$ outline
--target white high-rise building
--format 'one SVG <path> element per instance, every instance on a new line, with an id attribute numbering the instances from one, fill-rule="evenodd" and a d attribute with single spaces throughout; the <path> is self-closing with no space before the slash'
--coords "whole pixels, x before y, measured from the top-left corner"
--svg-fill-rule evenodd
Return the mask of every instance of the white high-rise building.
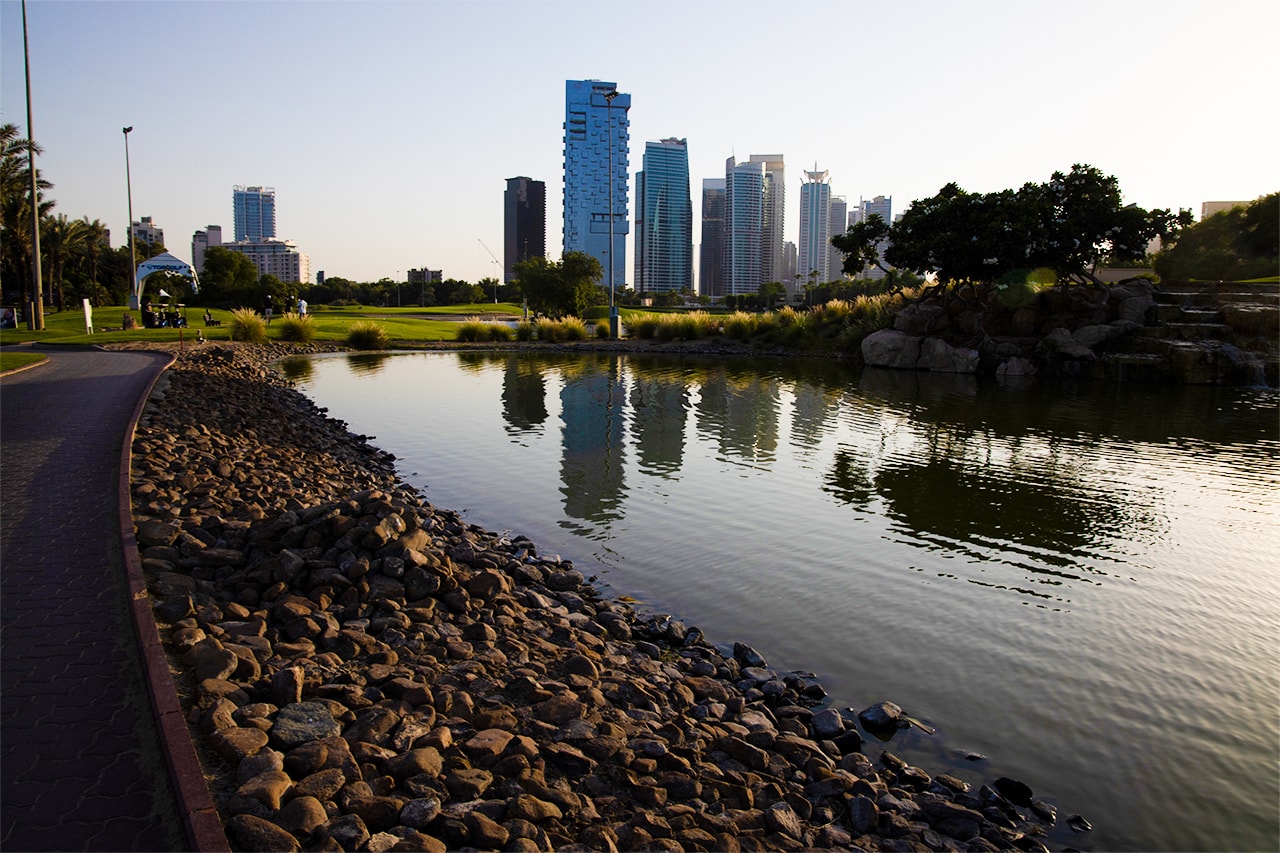
<path id="1" fill-rule="evenodd" d="M 827 280 L 829 250 L 831 202 L 829 171 L 816 171 L 816 166 L 814 171 L 805 171 L 806 180 L 802 183 L 800 202 L 800 225 L 798 255 L 798 273 L 806 283 L 820 283 Z"/>
<path id="2" fill-rule="evenodd" d="M 762 276 L 762 255 L 765 164 L 761 162 L 737 163 L 733 156 L 726 161 L 725 191 L 724 295 L 755 294 L 766 279 Z"/>
<path id="3" fill-rule="evenodd" d="M 784 232 L 785 216 L 785 170 L 783 154 L 750 155 L 749 162 L 763 164 L 763 172 L 761 226 L 761 278 L 763 282 L 783 281 L 785 276 Z"/>
<path id="4" fill-rule="evenodd" d="M 198 230 L 194 232 L 192 240 L 192 263 L 197 273 L 203 273 L 205 254 L 208 248 L 222 245 L 222 228 L 218 225 L 210 225 L 204 230 Z"/>
<path id="5" fill-rule="evenodd" d="M 829 216 L 830 238 L 844 233 L 846 229 L 847 211 L 847 202 L 844 196 L 832 196 Z M 838 281 L 844 279 L 843 264 L 845 255 L 834 247 L 828 238 L 827 250 L 828 254 L 828 269 L 826 281 Z"/>

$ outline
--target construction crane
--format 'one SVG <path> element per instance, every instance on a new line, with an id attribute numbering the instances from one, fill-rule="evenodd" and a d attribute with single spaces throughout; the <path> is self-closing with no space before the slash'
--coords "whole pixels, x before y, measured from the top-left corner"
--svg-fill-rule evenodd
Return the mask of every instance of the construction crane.
<path id="1" fill-rule="evenodd" d="M 477 237 L 478 241 L 490 256 L 498 270 L 498 274 L 495 278 L 494 293 L 494 303 L 497 304 L 497 289 L 498 285 L 501 281 L 503 268 L 501 263 L 483 240 Z"/>

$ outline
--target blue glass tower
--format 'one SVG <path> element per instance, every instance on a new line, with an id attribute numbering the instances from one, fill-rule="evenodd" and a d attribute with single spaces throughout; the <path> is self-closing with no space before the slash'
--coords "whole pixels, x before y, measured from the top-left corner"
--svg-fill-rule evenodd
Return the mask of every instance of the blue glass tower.
<path id="1" fill-rule="evenodd" d="M 234 221 L 234 233 L 236 242 L 249 241 L 259 242 L 276 237 L 275 190 L 270 187 L 235 185 L 233 189 Z"/>
<path id="2" fill-rule="evenodd" d="M 597 257 L 604 272 L 602 284 L 607 288 L 612 280 L 619 289 L 624 286 L 626 273 L 625 245 L 629 227 L 627 188 L 629 169 L 628 152 L 630 95 L 617 92 L 616 83 L 595 80 L 567 80 L 566 85 L 566 117 L 564 125 L 564 252 L 579 251 Z M 612 229 L 613 245 L 609 246 Z"/>
<path id="3" fill-rule="evenodd" d="M 685 139 L 668 138 L 658 142 L 647 141 L 643 158 L 643 170 L 637 174 L 637 192 L 636 271 L 635 290 L 642 292 L 692 292 L 692 222 L 687 145 Z"/>

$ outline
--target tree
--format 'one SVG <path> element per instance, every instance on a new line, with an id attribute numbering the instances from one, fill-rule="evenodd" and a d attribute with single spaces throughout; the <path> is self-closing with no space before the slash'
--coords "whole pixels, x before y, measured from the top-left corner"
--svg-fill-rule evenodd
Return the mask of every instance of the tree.
<path id="1" fill-rule="evenodd" d="M 1094 272 L 1103 259 L 1124 262 L 1142 258 L 1151 239 L 1173 235 L 1189 220 L 1189 214 L 1122 205 L 1118 181 L 1093 167 L 1076 164 L 1069 173 L 1055 172 L 1046 184 L 1027 183 L 1021 189 L 973 194 L 950 182 L 933 197 L 916 201 L 883 235 L 890 241 L 883 260 L 891 267 L 920 274 L 935 273 L 939 282 L 995 282 L 1022 270 L 1045 267 L 1058 271 L 1059 280 L 1098 281 Z M 881 230 L 869 228 L 841 236 L 843 251 L 866 251 L 869 238 Z"/>
<path id="2" fill-rule="evenodd" d="M 6 123 L 0 127 L 0 279 L 8 283 L 25 282 L 24 290 L 32 280 L 32 249 L 33 245 L 30 174 L 28 152 L 42 153 L 40 146 L 29 140 L 19 138 L 16 124 Z M 38 207 L 41 220 L 50 213 L 55 203 L 42 197 Z M 41 177 L 38 168 L 36 174 L 38 192 L 50 189 L 53 185 Z"/>
<path id="3" fill-rule="evenodd" d="M 219 246 L 211 246 L 206 250 L 203 267 L 200 277 L 201 285 L 200 300 L 202 304 L 229 308 L 257 306 L 261 300 L 258 295 L 258 272 L 252 261 L 244 255 Z"/>
<path id="4" fill-rule="evenodd" d="M 759 286 L 757 295 L 762 306 L 774 306 L 780 299 L 785 300 L 786 291 L 783 285 L 779 282 L 762 282 Z"/>
<path id="5" fill-rule="evenodd" d="M 79 252 L 88 235 L 85 224 L 77 220 L 69 220 L 64 213 L 44 218 L 42 225 L 41 248 L 47 263 L 47 268 L 45 276 L 50 292 L 57 292 L 56 303 L 60 309 L 65 305 L 63 284 L 66 267 L 73 255 Z"/>
<path id="6" fill-rule="evenodd" d="M 1247 206 L 1219 212 L 1181 231 L 1174 242 L 1158 254 L 1154 262 L 1154 269 L 1163 278 L 1175 280 L 1239 280 L 1277 275 L 1277 261 L 1280 257 L 1280 193 L 1273 193 L 1256 200 Z"/>
<path id="7" fill-rule="evenodd" d="M 566 252 L 560 262 L 550 262 L 540 256 L 516 263 L 515 271 L 521 292 L 534 312 L 556 319 L 567 316 L 581 316 L 587 308 L 602 301 L 603 295 L 598 283 L 603 275 L 602 266 L 595 257 L 582 252 Z"/>
<path id="8" fill-rule="evenodd" d="M 890 227 L 879 213 L 872 213 L 865 219 L 854 224 L 843 234 L 831 237 L 831 244 L 845 255 L 842 269 L 844 273 L 857 277 L 869 266 L 874 266 L 884 271 L 892 282 L 893 270 L 884 266 L 881 256 L 888 238 Z"/>

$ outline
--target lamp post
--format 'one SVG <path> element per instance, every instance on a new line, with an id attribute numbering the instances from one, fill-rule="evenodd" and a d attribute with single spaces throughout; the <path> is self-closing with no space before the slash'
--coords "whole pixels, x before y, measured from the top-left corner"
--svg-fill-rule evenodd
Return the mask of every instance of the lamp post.
<path id="1" fill-rule="evenodd" d="M 609 243 L 608 256 L 609 260 L 610 312 L 609 321 L 610 339 L 617 339 L 619 335 L 619 317 L 615 294 L 614 215 L 613 190 L 614 181 L 613 172 L 613 154 L 614 144 L 612 120 L 612 102 L 619 94 L 616 88 L 603 94 L 607 104 L 608 128 L 608 233 Z"/>
<path id="2" fill-rule="evenodd" d="M 137 271 L 135 251 L 132 229 L 131 177 L 129 159 L 128 134 L 133 130 L 132 126 L 123 127 L 126 161 L 126 170 L 128 205 L 128 218 L 126 232 L 130 249 L 131 267 L 131 285 L 129 303 L 131 310 L 140 310 L 140 295 L 138 291 Z"/>
<path id="3" fill-rule="evenodd" d="M 22 4 L 24 63 L 26 86 L 26 100 L 28 144 L 27 149 L 29 175 L 30 179 L 32 246 L 32 289 L 34 298 L 30 304 L 27 321 L 28 330 L 44 330 L 43 295 L 39 225 L 40 221 L 37 173 L 34 160 L 35 150 L 34 133 L 32 129 L 32 114 L 29 57 L 27 34 L 26 0 Z"/>

